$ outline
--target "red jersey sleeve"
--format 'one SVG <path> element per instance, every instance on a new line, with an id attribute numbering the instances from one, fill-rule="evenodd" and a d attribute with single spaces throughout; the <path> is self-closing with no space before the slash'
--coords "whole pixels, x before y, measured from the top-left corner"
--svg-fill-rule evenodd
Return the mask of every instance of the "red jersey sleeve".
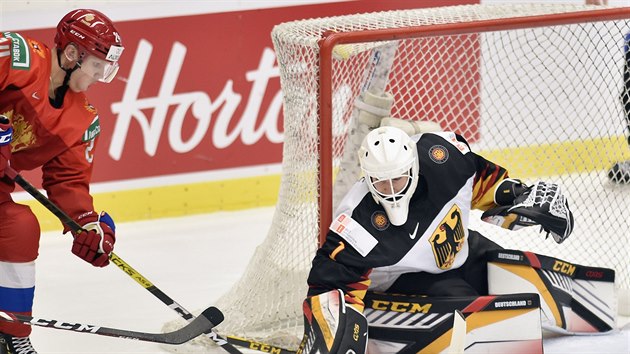
<path id="1" fill-rule="evenodd" d="M 73 219 L 86 212 L 94 211 L 93 199 L 89 191 L 89 185 L 91 178 L 93 167 L 92 162 L 92 154 L 96 145 L 97 138 L 84 142 L 79 142 L 62 153 L 56 156 L 42 166 L 43 187 L 47 192 L 49 199 L 58 206 Z M 64 233 L 70 230 L 66 227 L 64 227 Z"/>

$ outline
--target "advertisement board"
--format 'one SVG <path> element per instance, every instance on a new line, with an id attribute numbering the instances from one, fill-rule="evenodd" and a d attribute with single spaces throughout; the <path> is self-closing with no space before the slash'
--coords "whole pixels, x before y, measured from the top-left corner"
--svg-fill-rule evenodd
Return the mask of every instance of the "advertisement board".
<path id="1" fill-rule="evenodd" d="M 274 204 L 277 197 L 283 138 L 282 101 L 277 63 L 270 35 L 273 25 L 292 20 L 366 12 L 472 3 L 477 1 L 426 1 L 414 0 L 376 1 L 359 0 L 261 9 L 118 21 L 116 25 L 123 39 L 124 51 L 118 76 L 111 84 L 96 84 L 88 93 L 92 105 L 98 109 L 101 125 L 101 131 L 96 154 L 92 188 L 97 207 L 119 214 L 118 220 L 131 220 Z M 20 30 L 20 34 L 38 39 L 52 47 L 55 28 Z M 25 177 L 39 187 L 39 172 L 24 172 Z"/>

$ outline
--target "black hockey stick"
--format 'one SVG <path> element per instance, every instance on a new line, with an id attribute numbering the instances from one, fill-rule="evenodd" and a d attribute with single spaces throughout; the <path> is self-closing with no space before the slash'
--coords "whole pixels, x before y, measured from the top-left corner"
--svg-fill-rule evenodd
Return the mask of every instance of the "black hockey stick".
<path id="1" fill-rule="evenodd" d="M 194 320 L 195 316 L 159 289 L 113 252 L 108 256 L 112 262 L 120 269 L 151 293 L 163 303 L 176 312 L 183 318 L 189 322 Z M 7 166 L 5 170 L 5 174 L 19 185 L 39 202 L 56 216 L 58 217 L 61 222 L 70 228 L 73 232 L 78 233 L 84 231 L 81 226 L 31 184 L 26 180 L 11 167 Z M 221 337 L 215 331 L 211 330 L 206 335 L 215 343 L 231 354 L 242 354 L 242 352 L 229 343 L 226 339 Z"/>
<path id="2" fill-rule="evenodd" d="M 166 344 L 181 344 L 209 331 L 224 320 L 223 314 L 216 307 L 209 307 L 197 318 L 183 327 L 175 331 L 166 333 L 149 333 L 125 330 L 72 322 L 67 322 L 38 318 L 25 315 L 8 312 L 0 311 L 0 320 L 8 322 L 19 323 L 55 329 L 106 336 L 122 338 Z"/>

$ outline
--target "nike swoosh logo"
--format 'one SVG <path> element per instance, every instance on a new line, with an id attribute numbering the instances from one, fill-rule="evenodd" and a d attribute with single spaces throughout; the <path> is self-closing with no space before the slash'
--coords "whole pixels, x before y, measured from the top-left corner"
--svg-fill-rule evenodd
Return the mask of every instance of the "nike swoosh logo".
<path id="1" fill-rule="evenodd" d="M 411 239 L 415 239 L 416 235 L 418 230 L 419 222 L 417 222 L 415 229 L 413 233 L 414 234 L 410 233 L 409 235 Z"/>
<path id="2" fill-rule="evenodd" d="M 39 97 L 37 92 L 34 92 L 32 95 L 33 98 L 39 100 L 40 100 L 40 97 Z"/>

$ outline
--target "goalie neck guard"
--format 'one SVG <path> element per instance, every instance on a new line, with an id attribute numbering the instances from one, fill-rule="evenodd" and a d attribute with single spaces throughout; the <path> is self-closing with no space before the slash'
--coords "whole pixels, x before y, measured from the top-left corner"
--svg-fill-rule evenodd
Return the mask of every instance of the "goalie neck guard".
<path id="1" fill-rule="evenodd" d="M 368 187 L 375 201 L 382 205 L 393 225 L 402 225 L 406 222 L 408 215 L 409 203 L 418 183 L 419 166 L 416 146 L 413 140 L 402 130 L 398 128 L 385 126 L 375 129 L 366 136 L 358 152 L 360 164 L 365 176 Z"/>

